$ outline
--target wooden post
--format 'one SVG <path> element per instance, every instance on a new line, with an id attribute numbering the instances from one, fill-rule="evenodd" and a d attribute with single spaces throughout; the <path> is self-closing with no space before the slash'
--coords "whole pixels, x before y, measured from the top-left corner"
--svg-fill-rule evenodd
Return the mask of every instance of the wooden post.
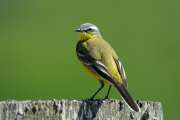
<path id="1" fill-rule="evenodd" d="M 18 101 L 12 100 L 4 101 L 0 102 L 0 120 L 163 120 L 163 112 L 162 107 L 160 102 L 152 102 L 142 101 L 138 100 L 136 101 L 139 106 L 141 110 L 141 112 L 131 112 L 129 108 L 124 104 L 124 101 L 120 100 L 116 100 L 112 99 L 108 100 L 96 100 L 92 101 L 86 100 L 58 100 L 52 99 L 54 100 L 40 101 L 42 100 L 36 101 L 31 100 L 23 101 Z"/>

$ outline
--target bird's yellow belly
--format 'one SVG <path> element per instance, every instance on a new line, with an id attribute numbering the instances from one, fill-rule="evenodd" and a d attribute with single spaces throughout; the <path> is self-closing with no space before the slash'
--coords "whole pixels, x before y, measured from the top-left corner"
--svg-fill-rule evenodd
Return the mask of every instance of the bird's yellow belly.
<path id="1" fill-rule="evenodd" d="M 105 80 L 99 76 L 97 75 L 86 66 L 80 61 L 79 61 L 82 67 L 85 71 L 87 73 L 91 76 L 95 78 L 95 79 L 102 80 L 104 83 L 111 84 L 113 87 L 114 85 Z"/>

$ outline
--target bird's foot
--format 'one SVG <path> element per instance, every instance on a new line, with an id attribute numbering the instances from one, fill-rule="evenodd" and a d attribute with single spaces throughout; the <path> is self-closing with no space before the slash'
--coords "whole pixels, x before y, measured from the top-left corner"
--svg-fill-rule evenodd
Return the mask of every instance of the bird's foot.
<path id="1" fill-rule="evenodd" d="M 111 99 L 107 96 L 102 100 L 109 100 Z"/>
<path id="2" fill-rule="evenodd" d="M 94 99 L 92 98 L 88 99 L 88 98 L 84 101 L 94 101 Z"/>

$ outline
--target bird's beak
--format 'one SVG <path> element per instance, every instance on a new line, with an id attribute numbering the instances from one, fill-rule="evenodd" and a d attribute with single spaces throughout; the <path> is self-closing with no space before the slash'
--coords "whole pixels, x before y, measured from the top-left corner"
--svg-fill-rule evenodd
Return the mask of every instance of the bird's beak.
<path id="1" fill-rule="evenodd" d="M 74 31 L 78 32 L 82 32 L 82 30 L 78 29 L 74 29 Z"/>

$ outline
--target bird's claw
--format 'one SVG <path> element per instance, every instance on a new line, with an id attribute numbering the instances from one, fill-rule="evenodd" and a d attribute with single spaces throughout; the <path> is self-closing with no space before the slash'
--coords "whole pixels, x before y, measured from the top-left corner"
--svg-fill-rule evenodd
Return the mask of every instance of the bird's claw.
<path id="1" fill-rule="evenodd" d="M 111 99 L 107 96 L 103 99 L 105 100 L 109 100 Z"/>

